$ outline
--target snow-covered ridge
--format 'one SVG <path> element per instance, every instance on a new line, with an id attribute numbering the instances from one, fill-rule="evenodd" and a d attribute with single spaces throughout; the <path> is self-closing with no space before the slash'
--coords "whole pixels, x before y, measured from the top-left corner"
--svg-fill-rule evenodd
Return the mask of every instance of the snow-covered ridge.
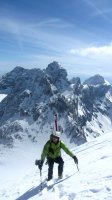
<path id="1" fill-rule="evenodd" d="M 70 140 L 72 142 L 78 145 L 87 141 L 91 138 L 96 137 L 107 132 L 111 129 L 112 113 L 112 91 L 112 86 L 106 82 L 102 76 L 96 75 L 85 81 L 85 84 L 81 83 L 80 77 L 73 78 L 70 82 L 67 78 L 67 73 L 65 69 L 61 67 L 58 63 L 54 61 L 55 62 L 49 64 L 47 68 L 43 70 L 39 69 L 25 69 L 19 66 L 15 68 L 4 76 L 2 78 L 0 81 L 0 93 L 8 95 L 0 102 L 0 144 L 7 144 L 12 147 L 15 139 L 19 139 L 24 140 L 27 135 L 32 141 L 38 141 L 38 133 L 44 134 L 45 131 L 50 134 L 53 127 L 54 119 L 54 112 L 58 113 L 59 128 L 63 134 L 65 134 Z M 24 130 L 24 122 L 27 122 L 27 126 Z M 102 123 L 107 122 L 109 123 Z M 93 127 L 96 126 L 97 128 Z"/>
<path id="2" fill-rule="evenodd" d="M 1 151 L 0 172 L 0 199 L 5 200 L 24 200 L 28 199 L 37 200 L 46 200 L 50 199 L 63 200 L 77 200 L 81 199 L 86 200 L 111 200 L 112 198 L 112 162 L 112 134 L 108 133 L 93 140 L 77 147 L 74 147 L 69 144 L 69 147 L 74 153 L 78 158 L 79 162 L 79 171 L 77 171 L 77 168 L 72 158 L 62 152 L 63 159 L 65 164 L 64 168 L 63 179 L 58 181 L 57 178 L 57 164 L 54 165 L 54 170 L 53 172 L 54 176 L 51 187 L 47 189 L 45 185 L 45 180 L 47 177 L 47 170 L 48 166 L 44 164 L 42 171 L 42 191 L 41 188 L 41 184 L 40 173 L 38 167 L 34 165 L 34 161 L 36 158 L 40 158 L 40 154 L 43 146 L 42 144 L 46 141 L 40 141 L 40 145 L 32 145 L 31 141 L 28 139 L 26 143 L 23 144 L 19 142 L 15 143 L 15 148 L 12 150 L 4 149 L 5 152 Z M 44 136 L 43 138 L 47 140 L 48 138 Z"/>

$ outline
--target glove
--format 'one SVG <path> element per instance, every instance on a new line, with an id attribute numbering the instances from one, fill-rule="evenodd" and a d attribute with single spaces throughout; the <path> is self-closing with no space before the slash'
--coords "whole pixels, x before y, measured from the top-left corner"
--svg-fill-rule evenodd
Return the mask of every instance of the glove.
<path id="1" fill-rule="evenodd" d="M 73 156 L 74 161 L 77 165 L 78 163 L 78 158 L 75 156 Z"/>
<path id="2" fill-rule="evenodd" d="M 43 162 L 42 160 L 36 160 L 35 162 L 35 166 L 36 164 L 40 170 L 42 170 Z"/>
<path id="3" fill-rule="evenodd" d="M 39 164 L 39 160 L 35 160 L 35 165 L 38 165 Z"/>

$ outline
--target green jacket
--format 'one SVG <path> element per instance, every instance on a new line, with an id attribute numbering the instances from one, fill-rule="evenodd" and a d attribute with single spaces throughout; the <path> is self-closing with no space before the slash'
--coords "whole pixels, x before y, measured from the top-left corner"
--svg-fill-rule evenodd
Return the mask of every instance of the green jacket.
<path id="1" fill-rule="evenodd" d="M 59 141 L 57 144 L 53 143 L 50 139 L 44 146 L 41 156 L 41 161 L 42 159 L 43 163 L 46 157 L 50 157 L 50 158 L 54 159 L 60 156 L 61 156 L 61 149 L 63 149 L 69 156 L 73 157 L 74 155 L 67 147 L 64 143 L 65 142 Z"/>

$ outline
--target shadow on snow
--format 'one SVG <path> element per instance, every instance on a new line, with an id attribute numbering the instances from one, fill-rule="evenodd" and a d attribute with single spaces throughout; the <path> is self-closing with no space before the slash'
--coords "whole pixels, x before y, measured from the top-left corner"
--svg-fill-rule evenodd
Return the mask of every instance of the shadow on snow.
<path id="1" fill-rule="evenodd" d="M 45 179 L 42 183 L 42 185 L 41 184 L 40 184 L 36 187 L 34 189 L 34 187 L 29 190 L 26 192 L 21 196 L 16 199 L 17 200 L 27 200 L 36 195 L 40 193 L 38 192 L 41 192 L 46 186 L 48 191 L 54 186 L 57 185 L 57 184 L 62 182 L 76 174 L 77 172 L 74 173 L 62 179 L 58 180 L 50 186 L 47 186 L 47 183 Z M 41 185 L 42 187 L 41 189 Z"/>

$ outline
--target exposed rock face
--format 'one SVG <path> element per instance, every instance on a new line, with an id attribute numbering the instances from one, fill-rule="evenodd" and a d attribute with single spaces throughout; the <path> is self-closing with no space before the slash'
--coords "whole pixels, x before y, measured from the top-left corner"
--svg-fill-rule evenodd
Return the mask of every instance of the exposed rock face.
<path id="1" fill-rule="evenodd" d="M 58 63 L 54 61 L 54 62 L 49 64 L 48 67 L 47 67 L 45 72 L 48 74 L 51 81 L 56 87 L 57 89 L 62 91 L 66 89 L 66 87 L 69 87 L 69 83 L 67 77 L 67 73 L 65 69 L 61 67 Z"/>
<path id="2" fill-rule="evenodd" d="M 104 128 L 104 125 L 99 117 L 99 113 L 104 117 L 105 117 L 112 121 L 112 87 L 105 82 L 104 78 L 99 75 L 95 75 L 95 76 L 88 79 L 82 85 L 79 77 L 74 78 L 69 82 L 67 78 L 67 73 L 65 69 L 60 66 L 57 62 L 54 62 L 49 64 L 45 70 L 37 69 L 25 69 L 21 67 L 17 67 L 7 74 L 1 78 L 0 83 L 0 94 L 8 94 L 0 103 L 0 142 L 2 143 L 11 141 L 12 143 L 14 138 L 18 139 L 22 139 L 25 133 L 34 141 L 37 136 L 38 139 L 38 133 L 51 132 L 51 126 L 53 126 L 54 120 L 53 114 L 58 111 L 58 117 L 60 124 L 59 129 L 69 137 L 70 137 L 71 141 L 77 143 L 77 144 L 84 143 L 87 139 L 88 134 L 95 137 L 106 131 Z M 93 121 L 96 123 L 100 131 L 95 131 Z M 46 123 L 48 126 L 46 131 Z"/>

